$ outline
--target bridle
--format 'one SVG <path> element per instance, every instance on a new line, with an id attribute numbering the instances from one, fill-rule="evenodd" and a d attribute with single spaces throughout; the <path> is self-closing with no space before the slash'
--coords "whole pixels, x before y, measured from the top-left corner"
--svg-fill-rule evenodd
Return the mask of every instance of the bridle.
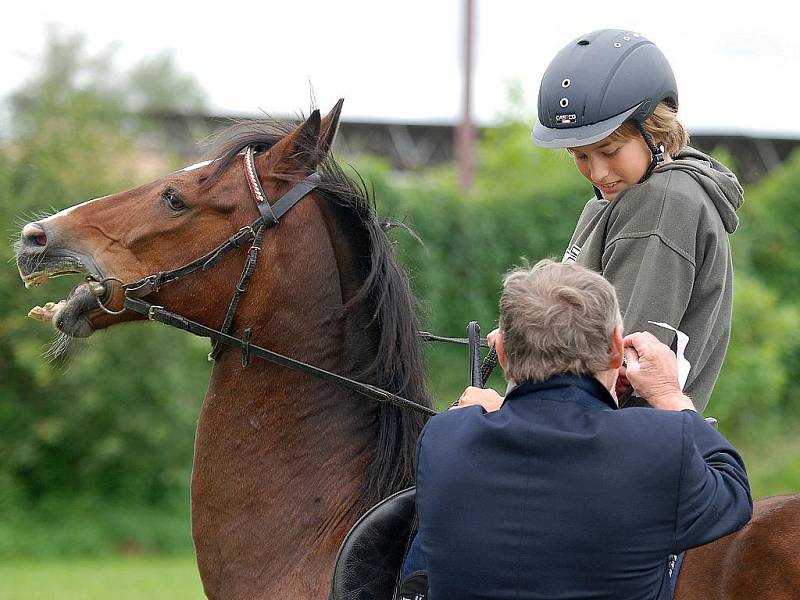
<path id="1" fill-rule="evenodd" d="M 174 282 L 198 270 L 206 271 L 230 252 L 241 247 L 252 240 L 243 272 L 232 299 L 223 330 L 227 331 L 238 304 L 238 299 L 246 291 L 246 287 L 256 263 L 265 231 L 278 224 L 280 218 L 320 183 L 320 176 L 316 173 L 311 174 L 296 184 L 271 207 L 255 172 L 254 155 L 254 147 L 248 146 L 244 152 L 245 177 L 261 216 L 252 223 L 241 228 L 235 234 L 206 254 L 178 268 L 149 275 L 127 285 L 115 277 L 106 277 L 101 283 L 108 281 L 120 282 L 125 291 L 126 300 L 130 298 L 142 298 L 159 290 L 163 285 Z M 114 312 L 97 299 L 101 309 L 111 314 L 119 314 L 129 307 Z"/>
<path id="2" fill-rule="evenodd" d="M 379 402 L 392 404 L 430 416 L 437 413 L 432 409 L 372 385 L 356 381 L 250 343 L 251 328 L 244 329 L 241 339 L 229 334 L 237 308 L 256 266 L 266 230 L 275 226 L 285 214 L 319 185 L 321 179 L 318 173 L 312 173 L 296 184 L 274 203 L 270 204 L 256 173 L 253 146 L 248 146 L 243 153 L 245 178 L 260 214 L 254 222 L 241 228 L 232 236 L 209 252 L 178 268 L 149 275 L 131 283 L 125 283 L 115 277 L 106 277 L 100 281 L 99 293 L 95 296 L 99 307 L 108 314 L 118 314 L 129 310 L 165 324 L 213 340 L 209 360 L 215 360 L 228 347 L 241 349 L 243 367 L 247 366 L 251 355 L 290 368 L 339 385 Z M 233 292 L 223 324 L 219 330 L 208 327 L 143 299 L 168 284 L 179 280 L 199 270 L 207 271 L 231 251 L 239 248 L 251 241 L 240 278 Z M 103 295 L 111 296 L 106 285 L 110 281 L 121 283 L 125 295 L 124 308 L 114 311 L 103 303 Z"/>

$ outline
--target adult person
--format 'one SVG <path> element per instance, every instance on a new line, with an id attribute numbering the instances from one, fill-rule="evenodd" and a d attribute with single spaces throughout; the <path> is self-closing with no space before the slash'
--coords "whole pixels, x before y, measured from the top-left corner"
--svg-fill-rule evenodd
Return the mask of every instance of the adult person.
<path id="1" fill-rule="evenodd" d="M 600 275 L 579 265 L 543 260 L 531 268 L 517 269 L 506 276 L 500 304 L 500 332 L 496 345 L 499 362 L 513 387 L 498 410 L 488 412 L 478 405 L 445 412 L 430 419 L 419 440 L 416 496 L 419 527 L 417 542 L 428 564 L 429 600 L 514 599 L 665 599 L 670 597 L 667 556 L 711 541 L 743 526 L 751 518 L 752 504 L 745 468 L 735 449 L 699 415 L 679 387 L 674 354 L 650 333 L 634 333 L 623 340 L 618 301 L 612 286 Z M 629 354 L 627 375 L 634 388 L 654 407 L 616 410 L 615 383 L 625 347 Z"/>
<path id="2" fill-rule="evenodd" d="M 689 135 L 677 119 L 678 93 L 673 71 L 662 52 L 640 33 L 609 28 L 580 36 L 563 48 L 550 63 L 542 78 L 538 101 L 538 119 L 532 134 L 534 144 L 544 148 L 568 148 L 580 173 L 594 186 L 595 196 L 586 203 L 564 256 L 564 261 L 574 261 L 604 275 L 616 288 L 627 332 L 649 331 L 666 344 L 673 344 L 675 332 L 652 323 L 664 323 L 688 335 L 686 357 L 691 365 L 684 389 L 699 411 L 705 410 L 722 365 L 730 337 L 733 270 L 728 236 L 738 227 L 737 209 L 743 204 L 743 191 L 734 174 L 718 161 L 687 146 Z M 623 374 L 619 391 L 628 386 Z M 628 405 L 641 404 L 634 397 Z"/>

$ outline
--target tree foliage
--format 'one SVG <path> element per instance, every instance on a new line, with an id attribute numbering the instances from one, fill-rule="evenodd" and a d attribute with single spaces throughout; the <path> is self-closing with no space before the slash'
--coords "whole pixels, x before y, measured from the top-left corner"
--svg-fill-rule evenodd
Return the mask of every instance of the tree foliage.
<path id="1" fill-rule="evenodd" d="M 0 455 L 0 514 L 11 515 L 18 511 L 59 518 L 52 505 L 81 505 L 87 515 L 111 504 L 166 508 L 172 506 L 184 514 L 194 426 L 208 375 L 207 348 L 202 342 L 159 327 L 132 326 L 91 338 L 68 365 L 51 364 L 44 356 L 53 338 L 53 331 L 24 317 L 29 307 L 62 297 L 76 281 L 54 281 L 39 289 L 25 291 L 12 263 L 0 271 Z M 136 179 L 136 130 L 126 115 L 132 88 L 139 80 L 118 76 L 107 57 L 90 57 L 81 38 L 52 33 L 40 68 L 9 100 L 11 130 L 3 136 L 9 140 L 0 154 L 0 220 L 8 225 L 8 235 L 0 237 L 0 252 L 9 259 L 22 224 L 42 212 L 57 210 L 81 201 L 130 187 Z M 10 552 L 25 540 L 0 527 L 0 551 Z M 185 79 L 174 89 L 176 93 L 188 87 Z M 183 543 L 188 546 L 188 530 Z"/>
<path id="2" fill-rule="evenodd" d="M 748 190 L 747 201 L 743 209 L 744 225 L 739 246 L 740 253 L 738 258 L 747 262 L 747 267 L 763 281 L 775 289 L 784 301 L 795 301 L 800 295 L 800 222 L 797 218 L 796 190 L 800 189 L 800 152 L 796 152 L 752 189 Z"/>

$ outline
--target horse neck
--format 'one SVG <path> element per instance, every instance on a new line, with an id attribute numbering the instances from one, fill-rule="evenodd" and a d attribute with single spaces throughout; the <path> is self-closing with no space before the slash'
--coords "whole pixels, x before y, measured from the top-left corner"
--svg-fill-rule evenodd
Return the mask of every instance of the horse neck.
<path id="1" fill-rule="evenodd" d="M 208 596 L 217 597 L 215 590 L 225 590 L 225 597 L 253 597 L 280 592 L 300 593 L 297 586 L 326 586 L 329 576 L 296 578 L 298 573 L 330 569 L 339 542 L 359 514 L 362 489 L 376 439 L 376 407 L 369 400 L 307 375 L 255 359 L 243 370 L 238 352 L 228 349 L 216 363 L 198 424 L 192 490 L 193 531 L 200 569 Z M 369 359 L 369 345 L 355 334 L 362 321 L 358 313 L 349 314 L 341 309 L 356 279 L 350 273 L 352 257 L 318 218 L 316 228 L 280 232 L 293 241 L 275 240 L 273 251 L 292 243 L 293 261 L 273 260 L 268 268 L 258 268 L 250 284 L 255 291 L 271 281 L 293 281 L 286 289 L 270 288 L 269 306 L 258 302 L 243 303 L 235 322 L 253 325 L 253 342 L 337 373 L 348 374 Z M 292 263 L 291 271 L 280 273 L 281 265 Z M 298 261 L 307 269 L 302 277 L 297 271 Z M 242 588 L 241 595 L 230 591 Z"/>

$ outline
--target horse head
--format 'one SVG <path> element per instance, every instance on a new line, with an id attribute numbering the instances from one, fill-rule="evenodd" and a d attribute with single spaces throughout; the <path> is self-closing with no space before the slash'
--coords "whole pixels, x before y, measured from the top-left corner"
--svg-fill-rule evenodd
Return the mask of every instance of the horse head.
<path id="1" fill-rule="evenodd" d="M 231 155 L 190 166 L 147 184 L 122 192 L 87 201 L 26 225 L 22 230 L 16 258 L 19 271 L 26 286 L 30 288 L 62 275 L 81 274 L 86 279 L 72 289 L 64 300 L 33 309 L 30 316 L 51 322 L 58 331 L 72 337 L 87 337 L 96 331 L 124 321 L 141 320 L 142 316 L 122 309 L 124 293 L 123 283 L 135 282 L 154 274 L 169 272 L 207 253 L 260 216 L 241 167 Z M 268 199 L 276 199 L 317 168 L 330 149 L 337 129 L 342 103 L 342 99 L 324 119 L 316 109 L 306 121 L 289 131 L 273 131 L 267 137 L 269 143 L 265 145 L 263 134 L 255 156 L 257 175 Z M 198 293 L 199 289 L 233 288 L 236 283 L 228 269 L 207 268 L 193 272 L 192 276 L 154 291 L 147 299 L 205 323 L 213 323 L 224 313 L 228 300 L 223 293 Z M 264 245 L 280 245 L 279 237 L 291 240 L 291 226 L 271 231 Z"/>

